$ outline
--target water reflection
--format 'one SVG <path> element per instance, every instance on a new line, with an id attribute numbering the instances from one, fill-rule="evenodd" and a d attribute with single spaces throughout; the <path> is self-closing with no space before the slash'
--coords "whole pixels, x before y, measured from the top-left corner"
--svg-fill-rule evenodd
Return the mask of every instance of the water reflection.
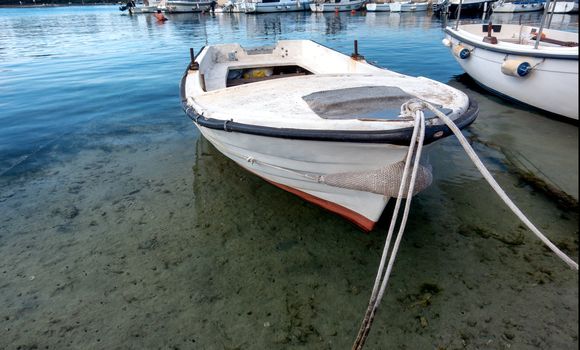
<path id="1" fill-rule="evenodd" d="M 347 30 L 347 19 L 345 18 L 348 14 L 344 13 L 333 14 L 335 13 L 310 14 L 312 18 L 320 23 L 321 19 L 323 20 L 325 30 L 323 31 L 327 35 L 335 35 L 343 31 Z"/>
<path id="2" fill-rule="evenodd" d="M 259 38 L 264 37 L 271 38 L 275 40 L 279 37 L 286 28 L 283 28 L 281 17 L 274 13 L 270 14 L 258 15 L 246 16 L 246 22 L 247 34 L 249 38 Z"/>
<path id="3" fill-rule="evenodd" d="M 435 22 L 439 23 L 439 19 L 423 12 L 416 13 L 412 12 L 404 13 L 374 12 L 367 12 L 365 19 L 365 23 L 370 27 L 379 27 L 384 26 L 394 28 L 419 28 L 428 29 L 433 28 Z"/>

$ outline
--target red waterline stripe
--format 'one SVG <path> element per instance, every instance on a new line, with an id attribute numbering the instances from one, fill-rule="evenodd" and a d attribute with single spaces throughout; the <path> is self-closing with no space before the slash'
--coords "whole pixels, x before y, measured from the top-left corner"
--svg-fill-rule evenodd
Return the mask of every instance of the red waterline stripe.
<path id="1" fill-rule="evenodd" d="M 272 181 L 260 176 L 261 178 L 278 187 L 296 195 L 310 202 L 339 215 L 354 223 L 362 229 L 368 232 L 372 230 L 377 222 L 375 222 L 356 212 L 340 205 L 320 198 L 294 188 Z"/>

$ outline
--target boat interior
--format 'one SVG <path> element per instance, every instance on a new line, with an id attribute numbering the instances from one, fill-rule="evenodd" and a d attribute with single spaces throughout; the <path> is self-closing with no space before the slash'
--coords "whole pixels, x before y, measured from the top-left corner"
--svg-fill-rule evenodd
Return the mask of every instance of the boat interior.
<path id="1" fill-rule="evenodd" d="M 212 46 L 203 52 L 203 56 L 197 57 L 202 84 L 204 91 L 210 91 L 262 81 L 284 78 L 317 74 L 333 74 L 356 73 L 369 74 L 385 71 L 379 68 L 366 64 L 361 63 L 335 51 L 331 50 L 311 41 L 280 41 L 277 46 L 253 48 L 244 48 L 238 44 L 229 44 Z"/>
<path id="2" fill-rule="evenodd" d="M 535 45 L 536 39 L 536 34 L 538 31 L 538 27 L 514 24 L 507 24 L 491 25 L 491 31 L 488 24 L 466 24 L 460 26 L 460 29 L 465 31 L 473 35 L 484 37 L 490 35 L 498 39 L 498 44 L 502 42 L 521 45 Z M 578 47 L 578 34 L 576 33 L 548 29 L 544 29 L 540 41 L 540 47 L 545 48 L 568 47 Z"/>
<path id="3" fill-rule="evenodd" d="M 245 48 L 238 44 L 225 44 L 206 47 L 195 59 L 198 68 L 188 72 L 184 95 L 192 97 L 191 103 L 203 105 L 206 115 L 236 115 L 238 119 L 248 117 L 248 122 L 272 125 L 287 125 L 280 113 L 281 107 L 302 127 L 306 127 L 305 119 L 315 124 L 311 127 L 322 127 L 320 120 L 332 121 L 347 120 L 370 121 L 400 121 L 409 118 L 401 116 L 401 106 L 407 101 L 418 98 L 428 101 L 455 118 L 468 108 L 468 98 L 461 93 L 441 83 L 424 78 L 407 76 L 369 64 L 359 54 L 346 55 L 309 40 L 286 40 L 269 47 Z M 431 111 L 425 111 L 425 117 L 430 120 L 435 116 Z"/>

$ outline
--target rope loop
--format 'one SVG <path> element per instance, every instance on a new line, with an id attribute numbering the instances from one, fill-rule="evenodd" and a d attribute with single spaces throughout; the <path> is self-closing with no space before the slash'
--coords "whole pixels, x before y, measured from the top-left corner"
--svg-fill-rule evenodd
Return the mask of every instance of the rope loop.
<path id="1" fill-rule="evenodd" d="M 416 114 L 417 112 L 422 111 L 428 108 L 425 101 L 422 100 L 417 98 L 413 98 L 406 102 L 401 105 L 401 117 L 406 118 L 411 118 L 415 119 L 417 117 Z"/>

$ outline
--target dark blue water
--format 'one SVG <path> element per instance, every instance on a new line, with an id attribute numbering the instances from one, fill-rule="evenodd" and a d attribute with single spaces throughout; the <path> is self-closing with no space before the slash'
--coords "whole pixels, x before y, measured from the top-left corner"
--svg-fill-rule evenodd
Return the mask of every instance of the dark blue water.
<path id="1" fill-rule="evenodd" d="M 387 212 L 376 231 L 366 236 L 340 218 L 319 209 L 244 172 L 205 142 L 181 111 L 178 84 L 189 59 L 189 48 L 234 41 L 249 46 L 267 45 L 282 39 L 312 39 L 350 55 L 355 38 L 366 60 L 404 74 L 429 77 L 465 91 L 480 104 L 480 118 L 465 132 L 507 192 L 556 243 L 577 258 L 578 127 L 546 116 L 540 112 L 501 100 L 480 89 L 466 76 L 441 42 L 443 20 L 428 14 L 326 14 L 296 13 L 264 15 L 220 14 L 214 16 L 199 14 L 168 15 L 169 21 L 159 24 L 149 15 L 130 16 L 119 12 L 117 6 L 0 9 L 0 181 L 0 202 L 0 348 L 74 348 L 329 349 L 350 347 L 365 308 L 389 220 Z M 521 227 L 490 190 L 451 137 L 432 146 L 430 153 L 435 183 L 414 200 L 411 217 L 392 281 L 369 341 L 369 349 L 541 348 L 574 349 L 578 346 L 578 304 L 577 273 L 570 272 Z M 578 31 L 578 15 L 554 16 L 554 27 Z M 494 17 L 494 23 L 538 21 L 539 13 Z"/>

